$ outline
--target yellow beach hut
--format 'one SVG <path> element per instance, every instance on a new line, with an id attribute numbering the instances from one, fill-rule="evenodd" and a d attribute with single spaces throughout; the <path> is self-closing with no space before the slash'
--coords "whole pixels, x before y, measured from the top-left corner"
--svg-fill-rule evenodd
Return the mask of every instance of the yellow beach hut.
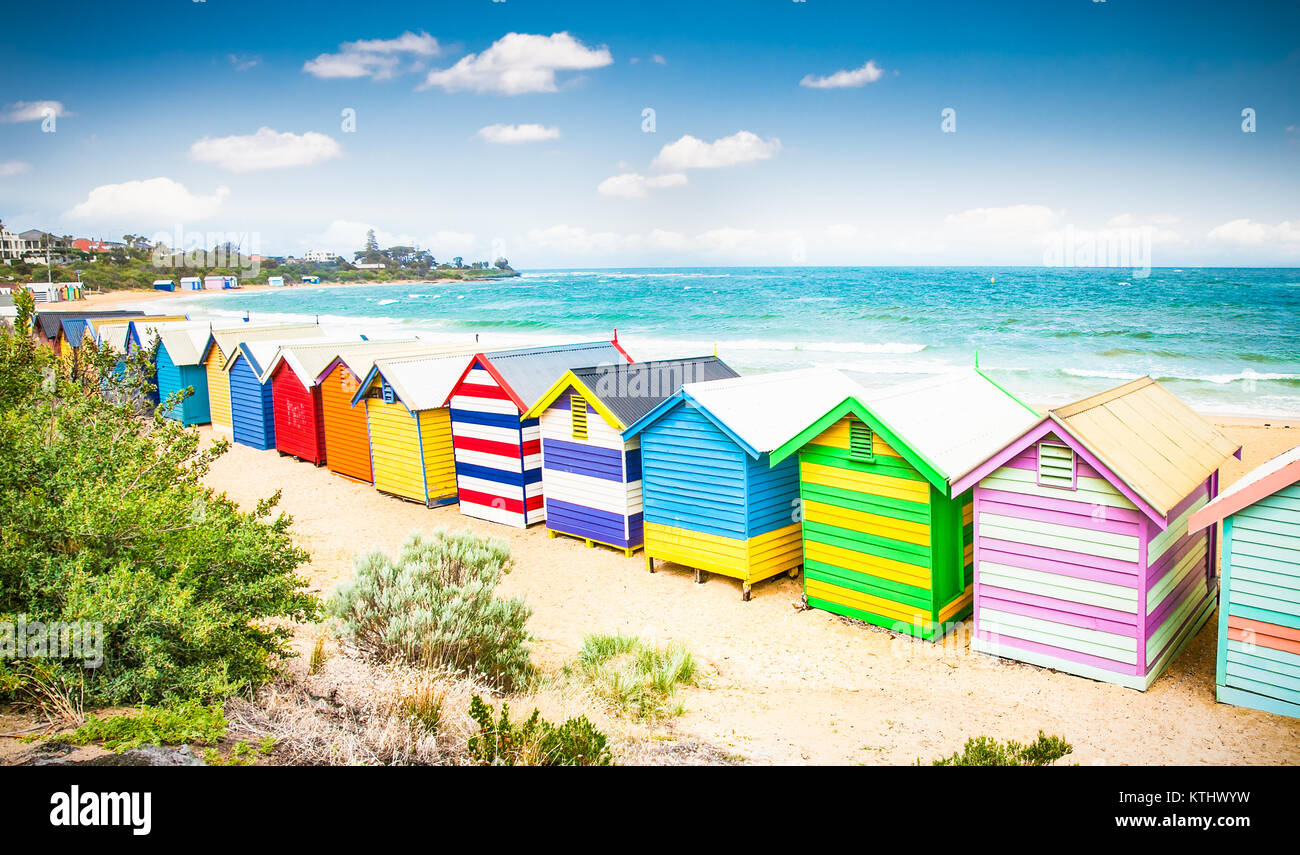
<path id="1" fill-rule="evenodd" d="M 279 325 L 245 326 L 233 329 L 214 331 L 205 348 L 202 361 L 207 374 L 211 425 L 214 432 L 232 436 L 233 430 L 229 377 L 225 369 L 228 361 L 242 342 L 273 340 L 294 340 L 325 336 L 323 331 L 317 324 Z"/>

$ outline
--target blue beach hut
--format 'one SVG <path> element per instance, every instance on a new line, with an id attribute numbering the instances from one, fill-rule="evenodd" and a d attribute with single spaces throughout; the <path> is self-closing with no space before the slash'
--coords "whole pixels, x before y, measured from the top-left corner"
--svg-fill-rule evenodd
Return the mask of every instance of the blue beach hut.
<path id="1" fill-rule="evenodd" d="M 521 418 L 539 418 L 546 521 L 549 536 L 564 534 L 584 539 L 589 547 L 596 543 L 620 548 L 628 555 L 642 546 L 643 515 L 640 438 L 623 439 L 622 432 L 685 384 L 738 377 L 736 373 L 715 356 L 636 363 L 607 365 L 569 370 Z"/>

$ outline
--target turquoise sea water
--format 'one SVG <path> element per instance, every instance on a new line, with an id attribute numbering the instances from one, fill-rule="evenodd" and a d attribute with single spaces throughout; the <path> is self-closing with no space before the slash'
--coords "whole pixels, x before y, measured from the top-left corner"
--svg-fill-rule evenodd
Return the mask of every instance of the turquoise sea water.
<path id="1" fill-rule="evenodd" d="M 620 342 L 639 360 L 717 352 L 741 373 L 822 365 L 850 370 L 871 384 L 907 379 L 975 361 L 1019 395 L 1035 403 L 1061 403 L 1147 373 L 1159 379 L 1200 410 L 1221 413 L 1300 416 L 1300 269 L 1157 269 L 1140 279 L 1127 269 L 929 268 L 723 268 L 538 271 L 511 280 L 273 290 L 182 296 L 177 301 L 195 315 L 250 315 L 256 320 L 311 318 L 383 338 L 410 332 L 437 338 L 479 335 L 486 347 L 601 338 L 618 329 Z"/>

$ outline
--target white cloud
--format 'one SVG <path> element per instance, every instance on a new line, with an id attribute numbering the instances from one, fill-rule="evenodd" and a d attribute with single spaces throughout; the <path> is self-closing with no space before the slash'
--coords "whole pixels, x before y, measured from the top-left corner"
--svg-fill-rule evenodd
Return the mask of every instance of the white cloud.
<path id="1" fill-rule="evenodd" d="M 602 195 L 626 198 L 645 198 L 650 190 L 684 186 L 688 183 L 687 177 L 680 173 L 671 173 L 659 176 L 647 177 L 637 173 L 626 173 L 607 178 L 598 185 L 597 191 Z"/>
<path id="2" fill-rule="evenodd" d="M 502 37 L 481 53 L 467 55 L 450 68 L 430 71 L 422 88 L 439 87 L 449 92 L 462 91 L 508 95 L 557 91 L 556 71 L 581 71 L 609 65 L 614 61 L 607 47 L 588 48 L 567 32 L 555 33 L 549 36 L 511 32 Z"/>
<path id="3" fill-rule="evenodd" d="M 977 241 L 990 240 L 1013 240 L 1036 241 L 1060 223 L 1063 217 L 1063 211 L 1055 211 L 1043 205 L 1019 204 L 1002 207 L 976 208 L 945 216 L 942 226 L 945 236 L 953 239 Z"/>
<path id="4" fill-rule="evenodd" d="M 308 236 L 299 242 L 305 248 L 337 252 L 350 260 L 352 252 L 362 249 L 367 232 L 373 229 L 381 249 L 393 246 L 417 246 L 430 251 L 440 260 L 449 259 L 457 255 L 469 256 L 476 244 L 476 234 L 443 230 L 423 236 L 402 232 L 392 232 L 366 222 L 338 219 L 333 221 L 322 232 Z"/>
<path id="5" fill-rule="evenodd" d="M 62 102 L 51 100 L 29 102 L 19 101 L 8 105 L 0 116 L 0 121 L 12 123 L 41 120 L 49 114 L 59 118 L 68 115 Z"/>
<path id="6" fill-rule="evenodd" d="M 423 66 L 423 60 L 439 55 L 442 50 L 436 39 L 423 31 L 416 33 L 406 31 L 396 38 L 359 40 L 341 43 L 338 53 L 323 53 L 304 63 L 303 71 L 320 79 L 349 79 L 366 77 L 376 80 L 389 79 L 402 72 L 420 70 Z M 402 63 L 408 60 L 409 64 L 404 69 Z"/>
<path id="7" fill-rule="evenodd" d="M 829 225 L 826 229 L 826 236 L 832 240 L 846 240 L 851 239 L 857 235 L 859 230 L 856 225 L 845 223 L 841 223 Z"/>
<path id="8" fill-rule="evenodd" d="M 260 64 L 261 60 L 261 56 L 255 56 L 228 54 L 229 60 L 236 71 L 242 71 L 250 69 Z"/>
<path id="9" fill-rule="evenodd" d="M 861 67 L 850 70 L 840 70 L 825 76 L 805 75 L 800 81 L 799 86 L 818 89 L 849 88 L 861 87 L 879 80 L 884 74 L 884 70 L 877 66 L 874 60 L 869 60 Z"/>
<path id="10" fill-rule="evenodd" d="M 165 177 L 102 185 L 91 190 L 85 200 L 64 215 L 74 219 L 115 223 L 146 232 L 150 229 L 175 223 L 206 219 L 216 214 L 229 191 L 227 187 L 219 187 L 210 195 L 203 196 L 190 193 L 182 184 Z"/>
<path id="11" fill-rule="evenodd" d="M 487 142 L 501 144 L 517 144 L 544 141 L 558 138 L 560 134 L 558 127 L 535 124 L 521 124 L 517 125 L 493 124 L 482 128 L 478 131 L 477 136 Z"/>
<path id="12" fill-rule="evenodd" d="M 342 150 L 338 142 L 330 136 L 316 132 L 307 132 L 300 135 L 289 132 L 278 132 L 263 126 L 254 134 L 201 139 L 191 145 L 190 159 L 215 164 L 233 172 L 244 172 L 257 170 L 304 166 L 321 162 L 341 156 Z"/>
<path id="13" fill-rule="evenodd" d="M 666 65 L 667 63 L 666 59 L 660 54 L 656 54 L 652 56 L 652 61 L 657 64 Z"/>
<path id="14" fill-rule="evenodd" d="M 733 166 L 772 158 L 782 148 L 779 139 L 773 138 L 765 140 L 751 132 L 742 130 L 730 136 L 718 139 L 710 143 L 688 134 L 673 142 L 663 146 L 652 165 L 660 169 L 673 171 L 696 168 L 716 168 Z"/>
<path id="15" fill-rule="evenodd" d="M 1218 242 L 1251 247 L 1262 247 L 1276 244 L 1286 248 L 1300 247 L 1300 221 L 1284 221 L 1276 225 L 1257 222 L 1247 218 L 1240 218 L 1222 224 L 1212 229 L 1208 235 L 1209 239 Z"/>
<path id="16" fill-rule="evenodd" d="M 16 160 L 0 161 L 0 177 L 10 177 L 25 174 L 31 171 L 31 164 L 26 162 Z"/>

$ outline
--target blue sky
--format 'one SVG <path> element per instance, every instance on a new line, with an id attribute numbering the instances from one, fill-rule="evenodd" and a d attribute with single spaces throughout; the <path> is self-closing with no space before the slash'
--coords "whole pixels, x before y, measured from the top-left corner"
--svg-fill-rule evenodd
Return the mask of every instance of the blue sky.
<path id="1" fill-rule="evenodd" d="M 443 3 L 289 4 L 170 0 L 127 7 L 91 3 L 12 8 L 7 32 L 36 34 L 6 46 L 0 59 L 0 215 L 7 226 L 115 238 L 125 233 L 240 234 L 267 254 L 354 250 L 368 226 L 388 241 L 417 242 L 443 257 L 487 258 L 502 251 L 521 267 L 735 264 L 1040 264 L 1064 247 L 1145 246 L 1154 266 L 1300 264 L 1300 9 L 1297 5 L 1058 0 L 1049 3 L 611 2 L 472 1 Z M 941 127 L 943 109 L 955 109 L 955 133 Z M 1255 133 L 1241 130 L 1245 108 L 1254 109 Z M 654 109 L 654 132 L 644 131 L 643 109 Z M 355 131 L 342 127 L 347 109 L 355 110 Z"/>

